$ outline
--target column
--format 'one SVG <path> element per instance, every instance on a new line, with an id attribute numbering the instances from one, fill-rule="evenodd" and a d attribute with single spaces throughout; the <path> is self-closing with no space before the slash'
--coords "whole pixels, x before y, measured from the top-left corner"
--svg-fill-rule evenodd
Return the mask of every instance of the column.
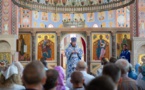
<path id="1" fill-rule="evenodd" d="M 86 44 L 87 48 L 87 59 L 88 71 L 89 73 L 91 71 L 90 68 L 91 61 L 90 58 L 91 60 L 90 55 L 90 49 L 91 51 L 90 45 L 91 41 L 90 43 L 91 39 L 91 32 L 89 31 L 86 32 L 87 36 L 87 46 Z"/>
<path id="2" fill-rule="evenodd" d="M 30 32 L 32 33 L 32 60 L 36 60 L 36 32 L 32 31 L 34 32 Z"/>
<path id="3" fill-rule="evenodd" d="M 139 13 L 138 8 L 139 8 L 138 5 L 139 0 L 135 0 L 135 1 L 132 5 L 131 3 L 130 10 L 130 27 L 131 37 L 133 40 L 133 37 L 138 37 L 139 35 L 139 28 L 138 23 L 139 19 L 138 14 Z"/>
<path id="4" fill-rule="evenodd" d="M 111 31 L 112 41 L 112 46 L 111 44 L 112 48 L 112 56 L 114 57 L 118 56 L 116 55 L 117 51 L 116 53 L 117 46 L 116 41 L 116 31 Z"/>
<path id="5" fill-rule="evenodd" d="M 15 55 L 16 51 L 12 50 L 11 51 L 11 56 L 12 60 L 9 62 L 12 63 L 16 61 L 18 60 L 15 60 Z"/>
<path id="6" fill-rule="evenodd" d="M 2 34 L 2 10 L 3 12 L 2 8 L 3 4 L 2 6 L 2 0 L 0 0 L 0 34 Z"/>
<path id="7" fill-rule="evenodd" d="M 57 65 L 60 65 L 60 36 L 61 32 L 59 31 L 56 32 L 57 36 Z"/>

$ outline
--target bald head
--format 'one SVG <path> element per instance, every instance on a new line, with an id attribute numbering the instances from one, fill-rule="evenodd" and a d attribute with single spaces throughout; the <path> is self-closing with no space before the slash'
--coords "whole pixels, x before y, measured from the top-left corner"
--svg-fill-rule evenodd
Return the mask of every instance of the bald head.
<path id="1" fill-rule="evenodd" d="M 82 61 L 79 61 L 77 64 L 77 65 L 76 69 L 80 71 L 85 70 L 87 69 L 87 65 L 86 62 Z"/>
<path id="2" fill-rule="evenodd" d="M 32 85 L 36 85 L 42 83 L 43 84 L 42 80 L 45 78 L 46 78 L 46 76 L 43 64 L 39 61 L 33 61 L 31 62 L 27 65 L 26 66 L 23 72 L 23 79 L 25 84 Z"/>
<path id="3" fill-rule="evenodd" d="M 117 60 L 115 64 L 121 69 L 121 73 L 123 74 L 127 74 L 127 73 L 129 70 L 129 62 L 127 60 L 123 59 L 118 59 L 120 60 Z"/>

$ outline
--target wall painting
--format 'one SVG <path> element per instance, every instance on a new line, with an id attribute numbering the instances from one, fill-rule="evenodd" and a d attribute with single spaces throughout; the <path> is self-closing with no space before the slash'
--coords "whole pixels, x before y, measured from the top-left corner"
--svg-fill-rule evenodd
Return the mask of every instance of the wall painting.
<path id="1" fill-rule="evenodd" d="M 72 19 L 77 19 L 78 21 L 83 20 L 84 20 L 84 14 L 74 14 L 74 18 Z"/>
<path id="2" fill-rule="evenodd" d="M 87 22 L 94 22 L 95 18 L 94 16 L 96 15 L 93 13 L 88 13 L 87 16 Z"/>
<path id="3" fill-rule="evenodd" d="M 105 16 L 105 12 L 98 12 L 98 20 L 100 21 L 105 20 L 106 14 Z"/>
<path id="4" fill-rule="evenodd" d="M 71 14 L 63 14 L 63 21 L 65 19 L 66 20 L 71 19 Z"/>
<path id="5" fill-rule="evenodd" d="M 42 12 L 41 15 L 41 20 L 44 21 L 48 21 L 48 13 L 44 12 Z"/>
<path id="6" fill-rule="evenodd" d="M 20 11 L 21 18 L 20 21 L 20 28 L 28 28 L 32 27 L 32 11 L 26 9 L 20 8 L 21 13 Z"/>
<path id="7" fill-rule="evenodd" d="M 37 11 L 33 11 L 32 13 L 33 15 L 33 17 L 36 21 L 39 17 L 39 12 Z"/>
<path id="8" fill-rule="evenodd" d="M 108 11 L 108 18 L 109 20 L 113 18 L 114 11 L 110 10 L 112 11 Z"/>
<path id="9" fill-rule="evenodd" d="M 56 13 L 52 13 L 51 16 L 51 20 L 54 22 L 59 22 L 60 18 L 60 14 Z"/>
<path id="10" fill-rule="evenodd" d="M 139 37 L 145 37 L 145 1 L 143 0 L 138 0 L 138 12 L 139 10 L 138 14 L 139 20 L 138 19 L 139 32 Z"/>
<path id="11" fill-rule="evenodd" d="M 0 52 L 0 67 L 3 67 L 8 65 L 9 64 L 10 64 L 11 57 L 11 53 L 9 52 Z"/>

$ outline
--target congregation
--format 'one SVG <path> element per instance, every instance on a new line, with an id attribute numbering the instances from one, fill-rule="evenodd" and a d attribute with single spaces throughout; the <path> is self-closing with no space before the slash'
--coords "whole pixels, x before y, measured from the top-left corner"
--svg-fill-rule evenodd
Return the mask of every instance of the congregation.
<path id="1" fill-rule="evenodd" d="M 0 69 L 0 90 L 145 90 L 145 0 L 0 0 Z"/>
<path id="2" fill-rule="evenodd" d="M 101 62 L 102 66 L 97 70 L 96 75 L 91 74 L 87 73 L 87 63 L 83 61 L 80 61 L 77 63 L 75 71 L 71 74 L 71 77 L 67 78 L 66 77 L 64 69 L 60 66 L 58 66 L 53 69 L 49 69 L 47 68 L 47 64 L 45 64 L 45 60 L 43 60 L 39 61 L 35 60 L 29 63 L 23 68 L 23 67 L 20 62 L 17 61 L 6 67 L 1 71 L 0 78 L 0 90 L 145 90 L 145 65 L 140 66 L 139 64 L 136 64 L 135 69 L 133 67 L 127 60 L 123 59 L 121 59 L 117 60 L 117 59 L 113 57 L 108 60 L 106 58 L 102 58 Z"/>

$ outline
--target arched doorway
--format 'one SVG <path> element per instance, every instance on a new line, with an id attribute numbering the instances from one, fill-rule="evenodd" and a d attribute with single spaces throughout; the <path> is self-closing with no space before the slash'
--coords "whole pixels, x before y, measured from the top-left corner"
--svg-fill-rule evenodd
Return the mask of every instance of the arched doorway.
<path id="1" fill-rule="evenodd" d="M 61 56 L 60 61 L 60 65 L 65 69 L 66 69 L 67 57 L 66 59 L 65 52 L 66 47 L 67 48 L 71 41 L 71 37 L 76 37 L 77 39 L 77 46 L 81 48 L 83 51 L 83 53 L 82 60 L 86 61 L 86 53 L 87 55 L 86 50 L 86 40 L 84 36 L 80 34 L 76 33 L 70 33 L 72 34 L 67 34 L 62 37 L 60 45 L 60 54 L 61 54 L 60 58 Z"/>

